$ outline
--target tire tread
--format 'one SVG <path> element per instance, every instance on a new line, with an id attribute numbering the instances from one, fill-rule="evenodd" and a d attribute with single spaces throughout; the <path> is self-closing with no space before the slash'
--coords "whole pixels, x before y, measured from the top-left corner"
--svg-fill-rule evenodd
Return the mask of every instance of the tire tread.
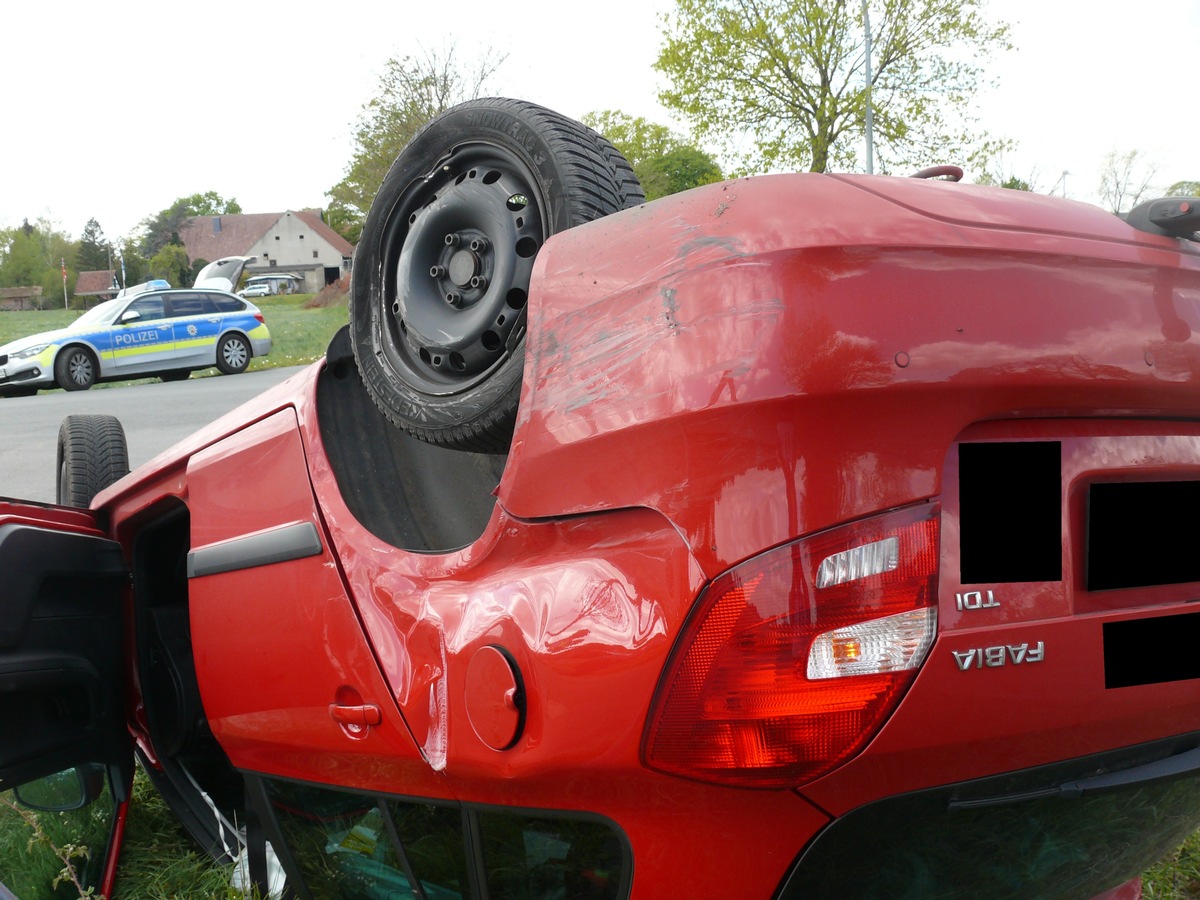
<path id="1" fill-rule="evenodd" d="M 57 502 L 62 505 L 86 509 L 97 494 L 130 472 L 125 434 L 119 420 L 115 416 L 99 414 L 76 414 L 65 417 L 60 426 L 58 441 L 58 469 Z"/>
<path id="2" fill-rule="evenodd" d="M 644 194 L 630 165 L 615 146 L 584 124 L 528 101 L 490 97 L 465 102 L 436 117 L 420 129 L 392 165 L 364 226 L 364 235 L 382 229 L 393 209 L 395 187 L 413 179 L 414 159 L 406 157 L 412 147 L 436 146 L 441 135 L 434 132 L 450 117 L 476 110 L 506 114 L 534 133 L 549 152 L 558 175 L 556 188 L 561 191 L 562 220 L 550 222 L 546 236 L 644 202 Z M 476 386 L 478 396 L 458 395 L 453 403 L 432 408 L 427 398 L 403 385 L 396 386 L 380 346 L 380 306 L 388 302 L 365 284 L 375 284 L 380 260 L 364 239 L 356 259 L 350 306 L 354 350 L 361 377 L 373 402 L 392 423 L 426 442 L 466 450 L 489 453 L 505 452 L 510 444 L 520 396 L 521 372 L 503 389 L 488 389 L 486 383 Z M 524 346 L 514 352 L 509 364 L 524 368 Z"/>

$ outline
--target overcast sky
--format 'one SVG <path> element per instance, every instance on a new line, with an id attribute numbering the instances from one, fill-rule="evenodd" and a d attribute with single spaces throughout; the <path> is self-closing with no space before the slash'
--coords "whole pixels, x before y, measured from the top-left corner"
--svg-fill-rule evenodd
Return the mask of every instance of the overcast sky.
<path id="1" fill-rule="evenodd" d="M 247 213 L 325 206 L 325 192 L 342 177 L 352 150 L 352 125 L 389 58 L 453 44 L 462 60 L 491 47 L 509 55 L 492 84 L 497 93 L 532 100 L 574 117 L 608 107 L 672 124 L 655 98 L 662 79 L 651 67 L 661 41 L 660 19 L 672 0 L 615 0 L 573 7 L 549 1 L 433 3 L 355 0 L 342 4 L 210 1 L 194 5 L 120 0 L 113 3 L 20 3 L 6 9 L 0 64 L 3 122 L 0 138 L 0 228 L 43 217 L 77 238 L 91 216 L 114 239 L 181 196 L 209 190 L 237 199 Z M 1200 128 L 1195 97 L 1195 48 L 1200 45 L 1200 0 L 1125 1 L 990 0 L 989 15 L 1012 22 L 1015 50 L 992 66 L 1000 85 L 981 94 L 979 108 L 991 133 L 1019 142 L 1005 168 L 1045 191 L 1062 192 L 1062 172 L 1070 197 L 1094 201 L 1102 160 L 1109 151 L 1139 150 L 1158 166 L 1161 187 L 1182 179 L 1200 180 Z"/>

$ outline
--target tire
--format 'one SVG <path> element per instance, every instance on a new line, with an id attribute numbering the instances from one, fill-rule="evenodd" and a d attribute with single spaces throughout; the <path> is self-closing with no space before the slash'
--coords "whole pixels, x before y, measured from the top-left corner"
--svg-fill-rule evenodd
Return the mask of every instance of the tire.
<path id="1" fill-rule="evenodd" d="M 89 389 L 95 382 L 98 372 L 98 363 L 91 351 L 81 345 L 67 346 L 57 354 L 54 365 L 55 380 L 59 387 L 66 391 L 79 391 Z"/>
<path id="2" fill-rule="evenodd" d="M 175 370 L 159 373 L 159 377 L 162 382 L 176 382 L 186 380 L 191 376 L 191 370 L 186 369 Z"/>
<path id="3" fill-rule="evenodd" d="M 216 365 L 220 372 L 227 375 L 243 373 L 248 366 L 252 355 L 251 345 L 246 337 L 237 333 L 230 333 L 221 337 L 217 344 Z"/>
<path id="4" fill-rule="evenodd" d="M 88 509 L 96 494 L 129 473 L 127 445 L 123 428 L 116 416 L 96 415 L 67 415 L 61 424 L 58 437 L 56 502 L 61 505 Z"/>
<path id="5" fill-rule="evenodd" d="M 408 144 L 391 167 L 365 221 L 351 280 L 351 335 L 356 360 L 370 396 L 391 422 L 425 441 L 465 450 L 500 452 L 507 450 L 516 416 L 525 356 L 526 306 L 535 256 L 550 235 L 644 201 L 644 196 L 628 163 L 610 143 L 579 123 L 531 103 L 490 97 L 461 104 L 432 119 Z"/>

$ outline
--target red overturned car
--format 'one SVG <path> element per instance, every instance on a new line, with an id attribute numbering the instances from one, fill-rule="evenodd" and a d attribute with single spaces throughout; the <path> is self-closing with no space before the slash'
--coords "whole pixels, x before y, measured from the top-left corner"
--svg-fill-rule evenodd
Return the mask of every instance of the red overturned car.
<path id="1" fill-rule="evenodd" d="M 135 758 L 200 845 L 272 896 L 469 898 L 1138 897 L 1138 874 L 1200 825 L 1200 572 L 1193 512 L 1200 500 L 1200 200 L 1166 197 L 1120 218 L 1080 203 L 935 179 L 790 174 L 731 181 L 646 203 L 627 163 L 603 137 L 531 103 L 492 99 L 466 103 L 433 120 L 397 159 L 368 217 L 354 263 L 350 321 L 323 360 L 127 476 L 119 423 L 99 417 L 68 418 L 59 439 L 60 507 L 0 501 L 0 786 L 43 808 L 112 797 L 113 827 L 93 883 L 119 896 L 119 845 Z"/>

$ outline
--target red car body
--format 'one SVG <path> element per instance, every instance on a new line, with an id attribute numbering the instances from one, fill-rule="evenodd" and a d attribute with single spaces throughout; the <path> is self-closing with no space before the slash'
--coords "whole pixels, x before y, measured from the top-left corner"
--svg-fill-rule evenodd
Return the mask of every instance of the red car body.
<path id="1" fill-rule="evenodd" d="M 234 771 L 255 778 L 484 810 L 521 810 L 598 820 L 615 836 L 621 871 L 601 875 L 604 896 L 1090 896 L 1121 886 L 1200 823 L 1194 755 L 1200 744 L 1200 663 L 1190 662 L 1200 568 L 1186 560 L 1187 505 L 1200 480 L 1200 246 L 1178 238 L 1148 235 L 1090 206 L 1015 192 L 909 179 L 805 175 L 730 181 L 666 198 L 556 235 L 539 254 L 531 292 L 524 386 L 514 438 L 494 491 L 449 538 L 406 540 L 392 519 L 410 461 L 381 460 L 398 438 L 347 399 L 360 390 L 348 352 L 337 352 L 104 490 L 89 512 L 0 505 L 0 527 L 31 523 L 117 542 L 134 578 L 121 592 L 126 618 L 124 717 L 150 770 L 171 760 L 170 694 L 157 698 L 144 635 L 155 576 L 139 576 L 160 542 L 187 543 L 186 628 L 160 637 L 186 641 L 208 730 Z M 816 635 L 901 610 L 936 620 L 916 663 L 898 673 L 811 680 L 802 668 Z M 815 580 L 820 563 L 899 533 L 898 587 L 877 572 L 850 584 L 830 625 Z M 414 525 L 461 512 L 455 499 L 413 512 Z M 473 485 L 479 458 L 445 451 Z M 1126 854 L 1121 817 L 1142 837 Z M 862 649 L 834 638 L 833 659 Z M 736 633 L 752 612 L 767 627 Z M 908 548 L 925 560 L 905 572 Z"/>

